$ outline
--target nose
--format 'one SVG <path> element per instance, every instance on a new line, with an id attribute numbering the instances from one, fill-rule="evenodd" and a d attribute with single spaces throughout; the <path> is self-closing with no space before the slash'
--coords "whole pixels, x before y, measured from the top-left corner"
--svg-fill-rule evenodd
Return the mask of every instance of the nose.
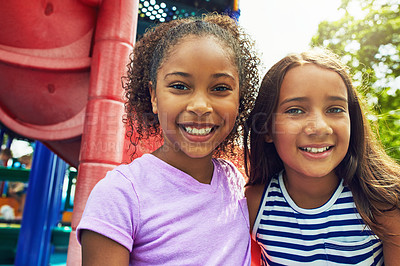
<path id="1" fill-rule="evenodd" d="M 204 115 L 212 112 L 212 106 L 208 97 L 205 93 L 197 93 L 193 95 L 192 96 L 187 106 L 187 111 L 194 113 L 199 116 L 203 116 Z"/>
<path id="2" fill-rule="evenodd" d="M 304 132 L 308 135 L 317 135 L 315 136 L 329 135 L 333 133 L 333 130 L 329 122 L 326 117 L 322 114 L 314 114 L 310 119 L 306 121 L 306 124 L 304 128 Z"/>

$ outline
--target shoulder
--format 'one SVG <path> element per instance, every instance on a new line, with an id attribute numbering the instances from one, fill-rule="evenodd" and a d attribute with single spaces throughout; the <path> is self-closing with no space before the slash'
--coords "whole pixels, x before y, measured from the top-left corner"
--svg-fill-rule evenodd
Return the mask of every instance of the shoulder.
<path id="1" fill-rule="evenodd" d="M 400 209 L 398 208 L 397 208 L 393 210 L 383 211 L 381 215 L 377 215 L 376 218 L 377 222 L 388 232 L 391 234 L 396 234 L 400 236 Z M 381 207 L 382 209 L 382 205 L 378 205 Z M 399 240 L 400 242 L 400 238 L 399 236 Z"/>
<path id="2" fill-rule="evenodd" d="M 132 178 L 128 177 L 126 172 L 127 170 L 125 165 L 120 165 L 115 168 L 107 173 L 105 177 L 98 181 L 91 191 L 88 201 L 92 203 L 96 203 L 102 205 L 103 198 L 107 198 L 109 202 L 115 201 L 119 201 L 124 198 L 131 198 L 136 195 L 133 183 L 132 182 Z"/>
<path id="3" fill-rule="evenodd" d="M 117 171 L 124 175 L 129 175 L 133 172 L 138 171 L 145 169 L 149 169 L 149 166 L 155 166 L 153 165 L 157 163 L 155 159 L 154 161 L 152 155 L 148 154 L 145 154 L 140 157 L 136 158 L 131 162 L 127 164 L 122 164 L 116 167 L 113 171 Z"/>
<path id="4" fill-rule="evenodd" d="M 239 184 L 243 187 L 244 185 L 244 179 L 243 175 L 235 165 L 231 162 L 224 159 L 218 158 L 214 158 L 213 161 L 216 168 L 217 166 L 217 169 L 222 170 L 222 173 L 229 177 L 236 179 L 240 179 L 243 183 Z"/>
<path id="5" fill-rule="evenodd" d="M 110 199 L 133 198 L 131 197 L 137 198 L 137 191 L 141 183 L 145 182 L 146 172 L 149 172 L 150 167 L 146 167 L 142 165 L 143 159 L 139 158 L 128 164 L 123 164 L 118 166 L 111 170 L 106 173 L 105 177 L 98 181 L 91 192 L 91 197 L 103 198 L 104 196 Z"/>
<path id="6" fill-rule="evenodd" d="M 377 217 L 377 220 L 384 228 L 390 234 L 385 238 L 382 240 L 383 245 L 384 259 L 386 265 L 397 265 L 400 255 L 400 209 L 396 209 L 394 210 L 385 212 L 383 215 Z"/>
<path id="7" fill-rule="evenodd" d="M 265 188 L 265 184 L 257 184 L 255 185 L 249 185 L 245 187 L 245 192 L 246 198 L 250 199 L 251 200 L 258 199 L 256 200 L 260 201 L 263 194 Z"/>
<path id="8" fill-rule="evenodd" d="M 225 175 L 230 179 L 232 178 L 234 179 L 238 179 L 241 181 L 243 181 L 243 183 L 239 184 L 243 187 L 244 185 L 244 179 L 243 175 L 239 170 L 233 163 L 223 159 L 219 158 L 215 159 L 213 159 L 213 161 L 216 168 L 217 166 L 217 170 L 221 170 L 219 172 Z"/>
<path id="9" fill-rule="evenodd" d="M 112 170 L 107 172 L 105 177 L 103 178 L 96 184 L 95 189 L 96 189 L 105 188 L 103 189 L 112 188 L 118 188 L 116 187 L 125 188 L 130 183 L 126 175 L 125 165 L 122 165 L 118 166 Z"/>
<path id="10" fill-rule="evenodd" d="M 253 205 L 258 209 L 260 202 L 261 202 L 265 187 L 265 184 L 258 184 L 256 185 L 250 185 L 245 187 L 245 195 L 247 199 L 249 207 L 253 207 Z"/>
<path id="11" fill-rule="evenodd" d="M 249 210 L 250 226 L 251 232 L 258 213 L 258 210 L 261 202 L 265 187 L 265 184 L 258 184 L 256 185 L 250 185 L 245 187 L 245 196 L 247 200 L 248 210 Z"/>
<path id="12" fill-rule="evenodd" d="M 228 187 L 230 191 L 234 191 L 237 192 L 239 197 L 242 198 L 244 197 L 244 192 L 245 180 L 243 175 L 233 163 L 223 159 L 219 158 L 217 159 L 213 159 L 214 165 L 216 168 L 216 174 L 218 175 L 218 179 L 222 181 L 218 181 L 224 185 L 224 187 Z"/>
<path id="13" fill-rule="evenodd" d="M 158 168 L 154 166 L 159 162 L 153 158 L 152 155 L 146 154 L 138 158 L 134 159 L 131 163 L 127 164 L 123 164 L 118 166 L 111 171 L 107 173 L 107 177 L 111 179 L 118 179 L 122 182 L 126 182 L 134 184 L 138 182 L 142 179 L 146 179 L 146 176 L 153 174 Z"/>
<path id="14" fill-rule="evenodd" d="M 218 165 L 222 167 L 228 168 L 230 170 L 238 171 L 237 167 L 231 162 L 227 160 L 220 158 L 213 158 L 214 164 Z"/>
<path id="15" fill-rule="evenodd" d="M 141 223 L 140 216 L 140 205 L 137 190 L 131 181 L 121 171 L 121 169 L 126 170 L 127 165 L 121 165 L 108 172 L 105 177 L 96 184 L 88 197 L 82 217 L 77 228 L 77 235 L 79 241 L 82 230 L 89 230 L 105 236 L 119 243 L 128 249 L 132 246 L 133 240 L 132 236 L 135 235 Z"/>

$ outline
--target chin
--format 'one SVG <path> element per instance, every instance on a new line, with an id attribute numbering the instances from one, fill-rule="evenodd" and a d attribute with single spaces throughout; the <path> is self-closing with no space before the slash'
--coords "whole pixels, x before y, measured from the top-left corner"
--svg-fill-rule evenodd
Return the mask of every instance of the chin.
<path id="1" fill-rule="evenodd" d="M 210 153 L 185 153 L 187 156 L 193 159 L 201 159 L 212 155 L 212 152 L 208 152 Z"/>
<path id="2" fill-rule="evenodd" d="M 183 151 L 186 155 L 187 156 L 194 159 L 199 159 L 210 156 L 213 154 L 213 149 L 202 150 L 198 150 L 192 149 L 194 150 L 189 150 Z"/>

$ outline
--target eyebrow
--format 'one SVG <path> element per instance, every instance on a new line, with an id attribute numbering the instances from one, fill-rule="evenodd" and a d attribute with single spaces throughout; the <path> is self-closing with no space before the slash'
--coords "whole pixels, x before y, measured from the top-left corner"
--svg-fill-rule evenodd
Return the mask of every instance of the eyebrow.
<path id="1" fill-rule="evenodd" d="M 185 72 L 181 72 L 177 71 L 179 72 L 174 72 L 168 73 L 164 76 L 164 80 L 169 76 L 176 76 L 174 75 L 185 77 L 191 77 L 191 74 Z M 215 79 L 222 77 L 226 77 L 230 79 L 235 80 L 235 78 L 231 75 L 227 73 L 214 73 L 216 74 L 212 74 L 212 78 L 216 78 Z"/>
<path id="2" fill-rule="evenodd" d="M 229 79 L 235 80 L 234 76 L 231 75 L 227 73 L 216 73 L 212 75 L 213 78 L 217 78 L 224 77 L 231 78 Z"/>
<path id="3" fill-rule="evenodd" d="M 308 101 L 308 98 L 306 97 L 294 97 L 292 98 L 288 98 L 281 102 L 280 105 L 280 106 L 286 103 L 291 102 L 304 102 Z M 345 97 L 337 96 L 330 96 L 329 95 L 328 100 L 333 101 L 341 101 L 347 103 L 348 103 L 348 101 Z"/>
<path id="4" fill-rule="evenodd" d="M 167 73 L 164 77 L 164 81 L 167 77 L 172 76 L 176 76 L 174 75 L 185 77 L 190 77 L 191 75 L 187 73 L 183 72 L 170 72 L 172 73 Z"/>

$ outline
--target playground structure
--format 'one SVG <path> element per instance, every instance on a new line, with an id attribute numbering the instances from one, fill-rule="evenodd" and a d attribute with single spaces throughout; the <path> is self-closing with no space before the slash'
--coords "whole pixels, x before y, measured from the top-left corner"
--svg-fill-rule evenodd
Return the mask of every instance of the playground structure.
<path id="1" fill-rule="evenodd" d="M 0 10 L 0 25 L 2 25 L 2 35 L 0 39 L 0 90 L 1 100 L 0 117 L 2 123 L 11 130 L 26 137 L 39 140 L 71 165 L 79 168 L 78 180 L 68 255 L 68 265 L 80 265 L 80 248 L 76 239 L 75 230 L 83 211 L 86 200 L 92 188 L 105 173 L 123 161 L 124 155 L 125 130 L 121 119 L 124 112 L 120 80 L 124 73 L 127 60 L 132 49 L 134 40 L 137 20 L 138 1 L 74 1 L 29 1 L 3 1 Z M 35 236 L 28 237 L 32 230 L 23 234 L 25 218 L 23 219 L 20 236 L 25 235 L 27 240 L 18 247 L 15 264 L 20 265 L 41 265 L 40 253 L 44 250 L 37 250 L 30 258 L 27 246 L 33 244 Z M 38 214 L 33 213 L 29 219 L 33 225 Z M 30 181 L 28 190 L 27 201 L 32 190 Z M 37 224 L 36 228 L 46 228 L 47 224 Z M 29 210 L 27 202 L 25 210 Z M 31 259 L 37 257 L 37 262 Z"/>
<path id="2" fill-rule="evenodd" d="M 68 253 L 68 265 L 80 265 L 80 247 L 77 242 L 75 230 L 78 224 L 91 189 L 106 173 L 120 163 L 130 161 L 129 143 L 125 136 L 125 128 L 122 121 L 124 109 L 121 79 L 126 70 L 126 64 L 133 47 L 137 28 L 140 33 L 155 21 L 162 22 L 184 16 L 198 15 L 202 12 L 227 10 L 233 12 L 238 10 L 237 1 L 158 1 L 164 12 L 154 12 L 147 7 L 158 5 L 156 1 L 132 0 L 75 0 L 33 1 L 1 1 L 0 10 L 0 122 L 10 130 L 24 137 L 40 141 L 37 153 L 41 160 L 36 160 L 32 167 L 25 210 L 20 235 L 24 235 L 24 240 L 19 239 L 15 265 L 41 265 L 46 262 L 46 255 L 51 229 L 58 216 L 52 213 L 53 209 L 57 209 L 59 196 L 54 190 L 59 184 L 65 165 L 61 160 L 78 169 L 78 174 Z M 34 203 L 45 205 L 38 210 L 33 208 Z M 147 150 L 138 146 L 138 156 Z M 55 158 L 47 148 L 59 156 Z M 36 199 L 41 193 L 44 198 Z M 186 7 L 180 9 L 178 3 Z M 138 26 L 138 16 L 141 22 Z M 32 232 L 39 231 L 38 235 Z"/>
<path id="3" fill-rule="evenodd" d="M 27 201 L 27 205 L 23 212 L 23 221 L 20 220 L 21 217 L 15 216 L 15 220 L 10 220 L 10 216 L 0 222 L 0 265 L 58 265 L 66 260 L 66 251 L 68 247 L 69 235 L 71 230 L 68 215 L 72 209 L 71 199 L 73 182 L 76 176 L 76 170 L 69 168 L 66 172 L 67 164 L 38 141 L 35 145 L 33 165 L 31 170 L 22 168 L 10 167 L 0 167 L 0 182 L 10 181 L 27 183 L 29 180 L 29 193 L 26 193 Z M 17 211 L 18 204 L 13 197 L 5 197 L 7 189 L 0 199 L 0 204 L 4 203 L 13 207 Z M 68 185 L 63 185 L 68 178 Z M 42 230 L 37 230 L 37 228 L 42 228 Z M 9 204 L 13 202 L 13 199 L 15 204 Z"/>

